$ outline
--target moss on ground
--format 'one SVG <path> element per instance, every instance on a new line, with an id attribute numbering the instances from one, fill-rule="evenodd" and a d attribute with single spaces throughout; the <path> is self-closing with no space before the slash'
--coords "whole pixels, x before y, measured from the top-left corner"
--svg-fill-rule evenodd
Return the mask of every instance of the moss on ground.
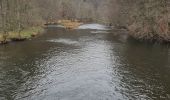
<path id="1" fill-rule="evenodd" d="M 17 39 L 30 39 L 30 38 L 35 36 L 39 34 L 43 31 L 43 28 L 39 27 L 30 27 L 32 28 L 28 28 L 22 31 L 21 31 L 20 35 L 19 33 L 15 31 L 11 32 L 9 32 L 7 38 L 8 40 Z M 4 41 L 3 34 L 0 34 L 0 43 Z"/>
<path id="2" fill-rule="evenodd" d="M 0 41 L 1 41 L 5 40 L 3 38 L 3 36 L 4 35 L 0 34 Z"/>

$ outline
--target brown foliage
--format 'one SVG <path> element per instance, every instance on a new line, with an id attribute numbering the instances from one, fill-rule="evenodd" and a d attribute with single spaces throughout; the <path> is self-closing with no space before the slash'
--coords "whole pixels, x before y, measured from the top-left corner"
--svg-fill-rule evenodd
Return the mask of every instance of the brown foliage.
<path id="1" fill-rule="evenodd" d="M 170 15 L 168 11 L 168 0 L 140 0 L 133 2 L 128 1 L 130 0 L 126 0 L 126 3 L 128 3 L 132 5 L 132 6 L 127 8 L 131 10 L 128 10 L 126 15 L 130 16 L 125 19 L 129 21 L 124 25 L 128 25 L 129 32 L 130 36 L 131 36 L 137 39 L 142 40 L 157 41 L 162 42 L 167 41 L 165 42 L 170 42 L 170 32 L 168 23 L 168 17 L 170 17 L 169 15 Z"/>

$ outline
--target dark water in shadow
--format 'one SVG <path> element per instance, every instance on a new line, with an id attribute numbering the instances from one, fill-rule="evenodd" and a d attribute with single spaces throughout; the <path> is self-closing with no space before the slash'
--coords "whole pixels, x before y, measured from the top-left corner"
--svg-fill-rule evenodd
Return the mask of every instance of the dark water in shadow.
<path id="1" fill-rule="evenodd" d="M 110 32 L 99 32 L 101 33 L 93 32 L 91 34 L 90 30 L 71 30 L 71 31 L 55 28 L 48 28 L 47 33 L 31 41 L 27 41 L 19 43 L 12 43 L 8 45 L 0 46 L 0 100 L 130 100 L 134 100 L 138 99 L 145 100 L 149 100 L 170 99 L 170 49 L 166 46 L 146 44 L 127 39 L 127 36 L 121 31 L 115 30 Z"/>

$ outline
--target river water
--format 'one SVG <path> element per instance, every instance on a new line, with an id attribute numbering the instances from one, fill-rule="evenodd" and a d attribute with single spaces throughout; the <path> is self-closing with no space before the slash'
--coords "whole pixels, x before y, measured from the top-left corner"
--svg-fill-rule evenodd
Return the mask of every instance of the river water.
<path id="1" fill-rule="evenodd" d="M 127 38 L 126 31 L 114 30 L 97 31 L 95 30 L 66 30 L 61 28 L 49 27 L 44 34 L 30 41 L 26 41 L 18 43 L 11 43 L 7 45 L 0 46 L 0 100 L 160 100 L 166 100 L 170 99 L 170 49 L 167 45 L 151 44 L 143 43 Z"/>

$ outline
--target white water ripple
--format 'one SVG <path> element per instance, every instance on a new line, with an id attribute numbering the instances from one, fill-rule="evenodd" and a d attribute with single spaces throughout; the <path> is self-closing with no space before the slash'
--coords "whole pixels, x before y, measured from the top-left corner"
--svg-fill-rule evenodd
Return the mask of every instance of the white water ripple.
<path id="1" fill-rule="evenodd" d="M 96 24 L 85 24 L 80 26 L 76 29 L 88 29 L 101 30 L 110 30 L 109 27 L 105 26 L 106 25 Z"/>
<path id="2" fill-rule="evenodd" d="M 78 41 L 74 41 L 70 39 L 67 39 L 62 38 L 58 39 L 47 40 L 48 42 L 52 42 L 65 44 L 70 45 L 78 45 L 80 43 Z"/>

